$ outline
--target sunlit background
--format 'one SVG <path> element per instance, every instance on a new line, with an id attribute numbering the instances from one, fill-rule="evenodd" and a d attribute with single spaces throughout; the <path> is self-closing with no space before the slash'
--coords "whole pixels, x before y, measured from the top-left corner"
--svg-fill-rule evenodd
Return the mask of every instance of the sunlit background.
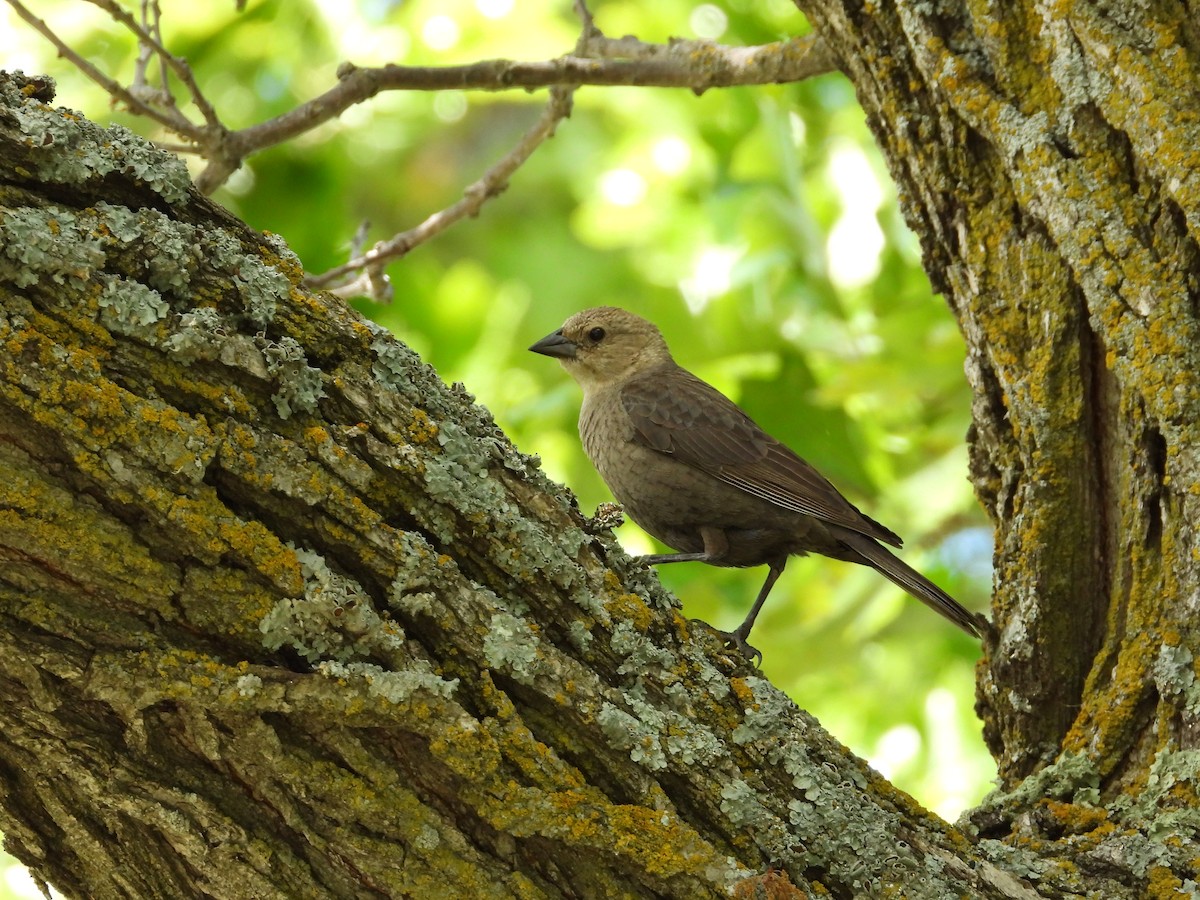
<path id="1" fill-rule="evenodd" d="M 584 458 L 574 426 L 579 390 L 555 363 L 524 349 L 582 307 L 622 304 L 660 324 L 678 360 L 740 402 L 762 425 L 814 463 L 858 505 L 907 539 L 904 557 L 973 609 L 987 608 L 992 536 L 967 482 L 968 390 L 962 373 L 963 343 L 944 301 L 932 296 L 890 182 L 847 80 L 832 74 L 801 85 L 707 91 L 588 87 L 577 92 L 575 112 L 483 212 L 388 268 L 397 292 L 393 305 L 355 304 L 419 351 L 449 381 L 463 381 L 524 451 L 541 455 L 548 473 L 575 490 L 585 511 L 611 498 Z M 985 794 L 994 771 L 972 710 L 975 643 L 868 569 L 818 558 L 793 560 L 754 630 L 766 675 L 895 783 L 947 818 Z M 283 147 L 254 156 L 216 197 L 254 226 L 281 234 L 314 273 L 344 261 L 358 224 L 369 219 L 371 241 L 407 228 L 454 201 L 537 117 L 546 95 L 389 92 Z M 570 52 L 579 31 L 568 4 L 506 0 L 251 1 L 240 15 L 230 3 L 164 5 L 166 43 L 188 61 L 226 124 L 241 128 L 282 112 L 332 86 L 338 63 L 441 65 L 491 58 L 548 59 Z M 738 0 L 721 4 L 594 2 L 596 24 L 610 36 L 707 38 L 736 45 L 764 43 L 803 32 L 806 23 L 788 0 Z M 150 123 L 127 116 L 0 2 L 0 67 L 55 76 L 59 103 L 162 139 Z M 766 572 L 717 569 L 696 564 L 664 567 L 660 578 L 683 600 L 685 613 L 727 628 L 741 621 Z M 39 0 L 35 12 L 83 56 L 128 83 L 137 49 L 108 16 L 81 0 Z M 25 870 L 0 860 L 0 898 L 36 896 Z M 627 524 L 619 535 L 631 553 L 653 549 L 643 533 Z"/>

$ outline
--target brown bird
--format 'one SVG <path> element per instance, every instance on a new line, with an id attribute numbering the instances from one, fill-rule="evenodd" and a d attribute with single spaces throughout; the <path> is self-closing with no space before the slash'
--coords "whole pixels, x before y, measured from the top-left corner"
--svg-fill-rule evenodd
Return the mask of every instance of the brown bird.
<path id="1" fill-rule="evenodd" d="M 575 314 L 558 330 L 528 348 L 532 351 L 557 358 L 584 390 L 579 427 L 586 454 L 634 523 L 678 552 L 641 557 L 648 564 L 694 561 L 729 567 L 769 566 L 769 573 L 747 617 L 736 630 L 721 635 L 750 659 L 759 660 L 762 654 L 746 642 L 755 619 L 790 556 L 813 553 L 869 566 L 976 638 L 982 621 L 879 543 L 901 547 L 898 535 L 861 512 L 812 466 L 766 432 L 726 396 L 675 363 L 657 327 L 635 314 L 613 307 L 597 307 Z"/>

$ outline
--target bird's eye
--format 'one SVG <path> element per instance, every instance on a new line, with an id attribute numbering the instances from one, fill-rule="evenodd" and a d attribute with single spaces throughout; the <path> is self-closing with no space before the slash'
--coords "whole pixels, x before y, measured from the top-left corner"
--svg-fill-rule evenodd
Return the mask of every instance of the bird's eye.
<path id="1" fill-rule="evenodd" d="M 588 336 L 592 342 L 599 342 L 604 338 L 606 333 L 604 329 L 600 327 L 594 327 L 589 331 Z"/>

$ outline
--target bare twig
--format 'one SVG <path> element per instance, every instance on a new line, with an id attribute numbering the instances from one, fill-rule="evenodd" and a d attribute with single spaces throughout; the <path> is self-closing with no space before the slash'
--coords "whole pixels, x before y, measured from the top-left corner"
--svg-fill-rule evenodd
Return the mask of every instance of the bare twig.
<path id="1" fill-rule="evenodd" d="M 132 111 L 150 118 L 169 129 L 199 142 L 201 130 L 175 110 L 163 111 L 147 103 L 115 81 L 110 79 L 58 37 L 45 21 L 34 15 L 18 0 L 6 0 L 19 17 L 50 42 L 60 54 L 113 97 L 125 105 Z"/>
<path id="2" fill-rule="evenodd" d="M 355 279 L 330 288 L 331 292 L 344 298 L 365 297 L 381 304 L 390 304 L 394 296 L 394 289 L 382 262 L 366 267 Z M 351 239 L 349 255 L 352 260 L 361 255 L 369 232 L 370 222 L 364 219 Z"/>
<path id="3" fill-rule="evenodd" d="M 156 14 L 153 30 L 146 28 L 113 0 L 87 0 L 102 9 L 136 36 L 142 48 L 150 47 L 159 58 L 183 83 L 210 129 L 225 131 L 214 109 L 197 85 L 190 67 L 183 59 L 169 52 L 161 42 L 157 25 L 158 19 Z M 162 88 L 168 103 L 173 104 L 164 71 Z M 157 2 L 154 6 L 157 14 Z"/>
<path id="4" fill-rule="evenodd" d="M 595 24 L 593 15 L 588 8 L 585 0 L 575 0 L 573 6 L 576 13 L 580 18 L 582 26 L 580 36 L 576 45 L 576 55 L 580 57 L 591 57 L 595 55 L 591 50 L 591 45 L 594 40 L 603 38 L 602 33 Z"/>
<path id="5" fill-rule="evenodd" d="M 675 41 L 668 45 L 648 45 L 631 38 L 610 40 L 598 29 L 584 0 L 575 0 L 574 8 L 582 24 L 574 55 L 543 63 L 522 63 L 500 60 L 458 67 L 357 69 L 348 65 L 339 70 L 340 85 L 320 98 L 264 125 L 256 143 L 272 128 L 293 128 L 306 118 L 305 130 L 343 104 L 349 105 L 356 90 L 411 89 L 426 90 L 474 88 L 484 90 L 551 86 L 551 100 L 539 121 L 508 154 L 465 191 L 462 199 L 416 226 L 382 243 L 340 266 L 305 280 L 310 288 L 331 286 L 340 295 L 391 299 L 391 287 L 382 265 L 401 257 L 461 219 L 476 215 L 487 199 L 502 192 L 512 174 L 540 144 L 552 136 L 559 120 L 570 114 L 572 92 L 581 84 L 652 84 L 689 87 L 697 92 L 718 84 L 778 82 L 794 80 L 831 69 L 833 64 L 823 45 L 812 36 L 758 48 L 726 48 L 706 42 Z M 235 135 L 239 140 L 253 129 Z"/>
<path id="6" fill-rule="evenodd" d="M 409 67 L 393 65 L 364 69 L 347 64 L 338 69 L 339 83 L 324 94 L 280 116 L 235 133 L 233 137 L 243 145 L 258 147 L 273 145 L 340 115 L 345 109 L 384 90 L 477 90 L 484 91 L 529 90 L 560 85 L 622 85 L 652 87 L 683 87 L 699 92 L 715 87 L 792 82 L 832 70 L 833 62 L 822 43 L 813 34 L 783 42 L 744 48 L 725 47 L 707 42 L 679 42 L 669 45 L 645 44 L 629 38 L 602 41 L 608 54 L 620 48 L 625 56 L 638 54 L 637 58 L 596 59 L 567 56 L 547 61 L 524 62 L 493 60 L 449 67 Z"/>
<path id="7" fill-rule="evenodd" d="M 384 269 L 386 262 L 400 257 L 463 218 L 476 216 L 484 203 L 504 190 L 510 177 L 532 154 L 538 146 L 553 135 L 559 121 L 570 114 L 574 86 L 557 86 L 552 89 L 550 102 L 538 121 L 522 138 L 518 145 L 464 192 L 463 198 L 450 207 L 429 217 L 420 225 L 379 244 L 368 253 L 360 255 L 368 223 L 361 224 L 351 245 L 351 260 L 343 266 L 307 280 L 309 286 L 322 287 L 357 269 L 358 276 L 331 287 L 332 292 L 344 297 L 366 296 L 378 302 L 391 302 L 393 289 Z M 574 7 L 582 26 L 575 53 L 581 56 L 587 53 L 590 42 L 604 40 L 603 35 L 596 26 L 584 0 L 575 0 Z"/>
<path id="8" fill-rule="evenodd" d="M 465 190 L 462 198 L 454 204 L 428 217 L 417 226 L 376 245 L 368 252 L 326 272 L 306 278 L 306 286 L 313 288 L 328 287 L 344 276 L 357 271 L 381 266 L 385 263 L 398 259 L 462 219 L 475 216 L 487 200 L 499 194 L 507 187 L 508 179 L 525 162 L 538 146 L 553 135 L 560 121 L 570 115 L 574 88 L 558 86 L 552 89 L 549 102 L 536 123 L 523 136 L 514 148 Z"/>
<path id="9" fill-rule="evenodd" d="M 337 117 L 348 108 L 387 90 L 476 90 L 485 91 L 526 90 L 565 85 L 622 85 L 652 87 L 681 87 L 700 93 L 714 87 L 792 82 L 833 70 L 835 64 L 823 41 L 811 34 L 784 42 L 744 48 L 728 47 L 701 41 L 676 41 L 667 45 L 645 44 L 629 37 L 615 40 L 603 37 L 595 28 L 586 41 L 606 57 L 601 59 L 567 56 L 548 61 L 526 62 L 494 60 L 449 67 L 408 67 L 391 65 L 375 68 L 359 68 L 347 63 L 338 70 L 339 83 L 325 93 L 277 117 L 226 135 L 220 158 L 197 179 L 197 186 L 206 191 L 219 185 L 247 155 L 285 141 Z M 629 58 L 607 58 L 618 53 Z"/>
<path id="10" fill-rule="evenodd" d="M 350 258 L 359 256 L 362 252 L 362 248 L 365 246 L 370 227 L 370 221 L 364 219 L 359 225 L 351 239 L 350 246 Z"/>
<path id="11" fill-rule="evenodd" d="M 170 94 L 165 90 L 166 80 L 162 80 L 162 89 L 156 89 L 151 86 L 146 76 L 146 71 L 153 56 L 152 48 L 147 43 L 139 43 L 139 49 L 134 71 L 134 75 L 131 85 L 131 91 L 149 102 L 170 102 Z M 141 11 L 143 25 L 153 32 L 157 23 L 150 23 L 151 10 L 149 0 L 142 0 Z"/>
<path id="12" fill-rule="evenodd" d="M 356 277 L 349 281 L 329 288 L 330 292 L 345 299 L 358 298 L 365 298 L 382 305 L 389 305 L 394 297 L 394 287 L 381 266 L 373 266 L 366 269 Z"/>
<path id="13" fill-rule="evenodd" d="M 143 0 L 143 22 L 147 21 L 147 5 L 152 16 L 153 24 L 151 32 L 158 41 L 162 44 L 161 21 L 161 9 L 158 0 Z M 165 92 L 169 94 L 167 87 L 169 79 L 169 68 L 166 60 L 160 53 L 159 57 L 160 71 L 160 82 Z"/>

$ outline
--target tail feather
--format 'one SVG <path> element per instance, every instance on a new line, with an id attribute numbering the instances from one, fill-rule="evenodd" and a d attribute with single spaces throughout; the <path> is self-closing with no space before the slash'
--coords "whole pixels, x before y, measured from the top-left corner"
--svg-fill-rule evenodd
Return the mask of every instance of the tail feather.
<path id="1" fill-rule="evenodd" d="M 968 611 L 948 594 L 874 540 L 862 535 L 854 534 L 840 536 L 843 542 L 860 557 L 860 561 L 874 568 L 908 593 L 974 637 L 979 637 L 982 618 Z"/>

